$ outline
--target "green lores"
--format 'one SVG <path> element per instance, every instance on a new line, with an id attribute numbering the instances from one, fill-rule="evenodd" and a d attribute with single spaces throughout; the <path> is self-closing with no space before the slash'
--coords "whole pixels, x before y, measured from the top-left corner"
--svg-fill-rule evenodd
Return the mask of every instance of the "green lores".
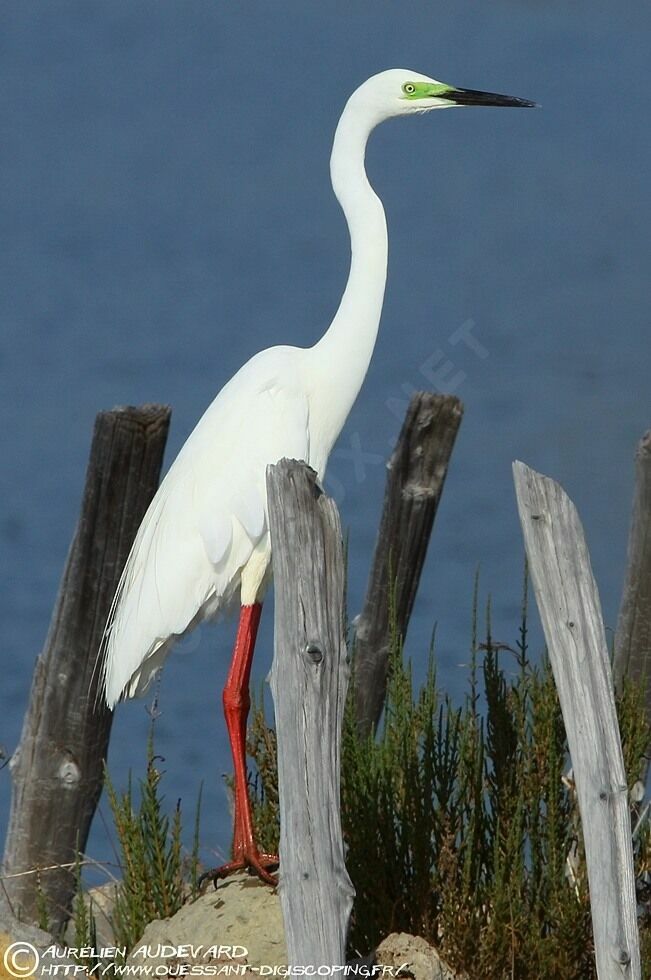
<path id="1" fill-rule="evenodd" d="M 530 107 L 534 107 L 535 103 L 531 101 L 508 96 L 469 89 L 461 89 L 444 83 L 408 81 L 402 85 L 402 98 L 413 101 L 421 101 L 429 99 L 439 99 L 450 105 L 463 106 Z M 435 104 L 430 103 L 426 108 L 434 108 Z"/>
<path id="2" fill-rule="evenodd" d="M 455 91 L 453 86 L 442 83 L 418 82 L 407 82 L 402 87 L 403 97 L 410 100 L 416 100 L 425 98 L 440 97 Z"/>

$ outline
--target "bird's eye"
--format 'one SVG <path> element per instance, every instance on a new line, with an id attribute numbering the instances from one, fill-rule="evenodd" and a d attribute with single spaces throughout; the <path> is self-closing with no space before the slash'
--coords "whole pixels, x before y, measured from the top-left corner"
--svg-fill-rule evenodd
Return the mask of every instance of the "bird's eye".
<path id="1" fill-rule="evenodd" d="M 407 83 L 403 84 L 403 92 L 407 95 L 413 95 L 416 91 L 414 83 Z"/>

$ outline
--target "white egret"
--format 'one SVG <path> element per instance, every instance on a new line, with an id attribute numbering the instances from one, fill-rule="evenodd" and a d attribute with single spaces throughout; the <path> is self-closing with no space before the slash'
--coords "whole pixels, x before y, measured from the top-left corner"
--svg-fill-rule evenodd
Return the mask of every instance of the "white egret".
<path id="1" fill-rule="evenodd" d="M 351 263 L 347 284 L 333 321 L 323 337 L 311 349 L 277 346 L 258 353 L 224 386 L 194 429 L 162 482 L 142 522 L 114 597 L 100 654 L 101 681 L 106 702 L 112 709 L 120 698 L 142 694 L 177 638 L 240 601 L 240 620 L 223 700 L 234 765 L 234 827 L 233 860 L 215 873 L 220 876 L 243 866 L 274 883 L 269 870 L 278 859 L 259 852 L 255 842 L 246 777 L 245 747 L 249 677 L 263 594 L 269 576 L 270 552 L 265 483 L 266 467 L 284 457 L 305 460 L 323 480 L 327 459 L 363 383 L 375 345 L 383 301 L 387 269 L 387 231 L 383 207 L 367 178 L 364 164 L 366 143 L 375 126 L 388 118 L 462 105 L 531 107 L 534 103 L 516 98 L 457 88 L 412 71 L 395 69 L 369 77 L 349 98 L 336 129 L 330 164 L 332 187 L 347 220 L 351 244 Z"/>

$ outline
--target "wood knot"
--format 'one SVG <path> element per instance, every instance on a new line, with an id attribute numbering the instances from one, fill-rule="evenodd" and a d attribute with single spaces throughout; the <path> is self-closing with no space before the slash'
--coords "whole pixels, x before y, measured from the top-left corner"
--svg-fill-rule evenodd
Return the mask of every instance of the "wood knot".
<path id="1" fill-rule="evenodd" d="M 631 957 L 628 950 L 622 948 L 617 951 L 616 956 L 616 962 L 623 966 L 628 966 L 631 962 Z"/>
<path id="2" fill-rule="evenodd" d="M 305 648 L 305 653 L 308 658 L 313 664 L 317 665 L 321 663 L 324 657 L 323 652 L 317 643 L 309 642 Z"/>
<path id="3" fill-rule="evenodd" d="M 58 777 L 66 787 L 71 788 L 79 782 L 81 777 L 81 773 L 79 768 L 73 760 L 68 759 L 60 765 L 57 773 Z"/>

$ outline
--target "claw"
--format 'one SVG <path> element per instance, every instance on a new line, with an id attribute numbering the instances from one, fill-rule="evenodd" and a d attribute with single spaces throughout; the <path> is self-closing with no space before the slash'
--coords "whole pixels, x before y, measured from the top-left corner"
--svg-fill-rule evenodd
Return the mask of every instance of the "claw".
<path id="1" fill-rule="evenodd" d="M 217 888 L 217 882 L 238 871 L 245 870 L 250 874 L 257 877 L 266 884 L 275 887 L 278 883 L 277 877 L 271 874 L 269 869 L 276 870 L 280 864 L 277 855 L 262 853 L 255 851 L 244 851 L 236 859 L 202 874 L 198 881 L 198 887 L 201 891 L 203 883 L 209 880 L 213 882 L 215 888 Z"/>

